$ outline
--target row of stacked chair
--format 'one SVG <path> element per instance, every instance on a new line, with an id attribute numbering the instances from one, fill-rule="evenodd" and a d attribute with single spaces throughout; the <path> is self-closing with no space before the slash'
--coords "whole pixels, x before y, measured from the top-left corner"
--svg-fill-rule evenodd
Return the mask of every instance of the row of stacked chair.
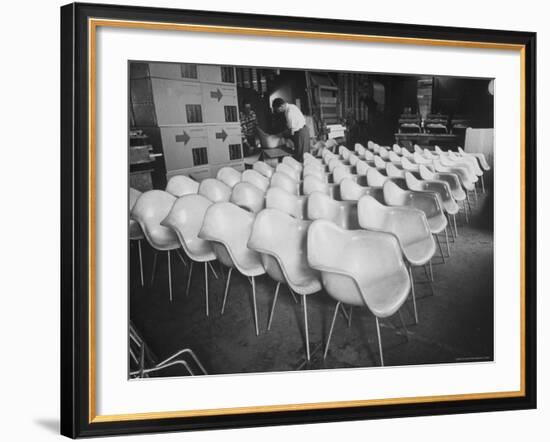
<path id="1" fill-rule="evenodd" d="M 375 315 L 381 364 L 383 359 L 379 320 L 397 313 L 410 294 L 414 309 L 415 323 L 418 319 L 412 266 L 424 266 L 429 279 L 434 280 L 431 262 L 436 250 L 436 240 L 443 260 L 444 254 L 437 235 L 447 231 L 447 215 L 454 216 L 458 210 L 455 200 L 458 193 L 449 183 L 452 175 L 456 187 L 476 172 L 470 160 L 453 161 L 452 171 L 438 171 L 434 163 L 443 161 L 443 151 L 429 164 L 425 152 L 405 153 L 406 149 L 395 146 L 391 151 L 370 142 L 367 149 L 358 144 L 353 152 L 341 145 L 337 154 L 324 145 L 318 145 L 317 156 L 305 153 L 303 164 L 287 156 L 274 168 L 261 161 L 242 173 L 228 167 L 220 169 L 216 177 L 199 183 L 186 176 L 172 177 L 165 191 L 153 190 L 139 195 L 132 191 L 130 237 L 139 242 L 145 238 L 155 251 L 167 251 L 169 294 L 172 301 L 171 253 L 175 252 L 185 262 L 180 250 L 184 251 L 190 261 L 186 293 L 189 289 L 194 263 L 204 263 L 205 309 L 209 315 L 208 268 L 216 275 L 210 262 L 217 260 L 228 269 L 221 311 L 225 312 L 233 269 L 248 278 L 252 287 L 254 327 L 258 336 L 259 324 L 256 303 L 256 277 L 266 273 L 277 282 L 267 326 L 270 330 L 281 284 L 286 285 L 292 295 L 302 296 L 306 345 L 306 358 L 310 360 L 307 306 L 307 296 L 324 290 L 337 301 L 324 353 L 326 357 L 339 308 L 351 320 L 351 306 L 366 306 Z M 143 270 L 140 245 L 139 250 L 141 282 L 143 286 Z M 155 253 L 152 277 L 154 277 L 157 253 Z M 342 304 L 350 306 L 348 314 Z M 427 160 L 418 161 L 415 155 Z"/>

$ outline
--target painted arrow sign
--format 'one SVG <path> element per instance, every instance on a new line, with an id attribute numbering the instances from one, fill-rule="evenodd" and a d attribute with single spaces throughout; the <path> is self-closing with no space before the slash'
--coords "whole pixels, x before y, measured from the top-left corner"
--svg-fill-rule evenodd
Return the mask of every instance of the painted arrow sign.
<path id="1" fill-rule="evenodd" d="M 215 91 L 210 92 L 211 99 L 212 98 L 217 98 L 218 103 L 219 102 L 223 96 L 223 95 L 219 88 Z"/>
<path id="2" fill-rule="evenodd" d="M 223 142 L 226 139 L 228 134 L 222 129 L 222 131 L 218 133 L 215 134 L 216 139 L 221 139 Z"/>
<path id="3" fill-rule="evenodd" d="M 182 131 L 184 132 L 180 135 L 176 135 L 175 137 L 175 141 L 178 142 L 183 142 L 185 146 L 190 139 L 190 136 L 186 133 L 188 132 Z"/>

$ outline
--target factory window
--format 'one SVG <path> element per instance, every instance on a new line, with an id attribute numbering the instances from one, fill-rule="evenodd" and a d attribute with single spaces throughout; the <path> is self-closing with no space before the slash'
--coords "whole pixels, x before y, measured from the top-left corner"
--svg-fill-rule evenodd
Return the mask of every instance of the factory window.
<path id="1" fill-rule="evenodd" d="M 234 71 L 233 67 L 221 67 L 221 81 L 225 83 L 235 83 L 235 78 Z"/>
<path id="2" fill-rule="evenodd" d="M 182 65 L 181 63 L 181 76 L 184 78 L 198 79 L 197 69 L 197 65 L 195 64 L 194 64 L 183 63 Z"/>
<path id="3" fill-rule="evenodd" d="M 207 164 L 208 164 L 208 160 L 207 149 L 206 147 L 197 147 L 199 148 L 194 148 L 192 149 L 193 161 L 193 165 L 196 166 Z"/>
<path id="4" fill-rule="evenodd" d="M 236 106 L 224 106 L 225 116 L 225 121 L 228 122 L 236 122 L 238 121 L 237 108 Z"/>
<path id="5" fill-rule="evenodd" d="M 193 104 L 187 104 L 186 106 L 187 122 L 190 123 L 200 123 L 203 121 L 202 116 L 202 110 L 201 105 Z"/>
<path id="6" fill-rule="evenodd" d="M 230 160 L 234 160 L 241 159 L 242 157 L 241 144 L 231 144 L 228 146 L 229 150 L 229 158 Z"/>

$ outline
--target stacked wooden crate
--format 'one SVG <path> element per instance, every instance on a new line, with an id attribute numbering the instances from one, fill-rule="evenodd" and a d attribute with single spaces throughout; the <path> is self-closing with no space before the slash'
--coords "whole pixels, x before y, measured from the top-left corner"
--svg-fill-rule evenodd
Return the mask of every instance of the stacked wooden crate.
<path id="1" fill-rule="evenodd" d="M 167 178 L 181 174 L 190 175 L 199 180 L 216 175 L 218 168 L 228 165 L 240 170 L 244 169 L 241 134 L 235 74 L 235 68 L 230 66 L 202 65 L 179 63 L 131 63 L 130 70 L 131 103 L 135 127 L 149 134 L 157 132 L 150 137 L 161 145 L 166 171 Z"/>

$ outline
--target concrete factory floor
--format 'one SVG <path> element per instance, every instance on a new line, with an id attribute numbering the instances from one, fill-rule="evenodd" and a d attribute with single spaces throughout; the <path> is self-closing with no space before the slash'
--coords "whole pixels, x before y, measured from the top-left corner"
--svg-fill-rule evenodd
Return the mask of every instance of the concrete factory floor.
<path id="1" fill-rule="evenodd" d="M 379 358 L 375 319 L 367 308 L 355 308 L 350 329 L 342 313 L 338 316 L 327 358 L 323 360 L 323 352 L 336 302 L 324 292 L 309 296 L 307 300 L 311 362 L 306 365 L 305 354 L 302 305 L 294 302 L 286 287 L 281 287 L 271 330 L 267 332 L 267 324 L 276 283 L 266 275 L 256 278 L 260 335 L 256 336 L 254 331 L 251 286 L 245 277 L 234 270 L 225 315 L 220 314 L 227 269 L 221 277 L 219 263 L 213 263 L 219 280 L 209 270 L 210 316 L 205 317 L 204 266 L 195 264 L 189 297 L 184 296 L 188 270 L 177 257 L 173 259 L 174 299 L 170 304 L 167 283 L 166 253 L 159 255 L 157 276 L 153 287 L 136 287 L 139 279 L 136 254 L 132 249 L 132 287 L 130 301 L 130 318 L 159 361 L 188 346 L 195 352 L 209 374 L 217 374 L 379 366 Z M 493 357 L 493 268 L 492 197 L 483 194 L 479 199 L 470 224 L 463 225 L 462 213 L 459 218 L 459 236 L 451 246 L 451 256 L 444 265 L 438 253 L 434 258 L 434 296 L 422 268 L 414 269 L 419 323 L 415 325 L 410 298 L 401 310 L 409 333 L 408 343 L 399 329 L 400 323 L 398 315 L 381 322 L 382 343 L 386 366 L 397 365 L 451 363 L 463 361 L 490 361 Z M 145 246 L 144 250 L 146 282 L 150 277 L 152 251 Z M 180 368 L 159 373 L 164 376 L 184 374 Z"/>

